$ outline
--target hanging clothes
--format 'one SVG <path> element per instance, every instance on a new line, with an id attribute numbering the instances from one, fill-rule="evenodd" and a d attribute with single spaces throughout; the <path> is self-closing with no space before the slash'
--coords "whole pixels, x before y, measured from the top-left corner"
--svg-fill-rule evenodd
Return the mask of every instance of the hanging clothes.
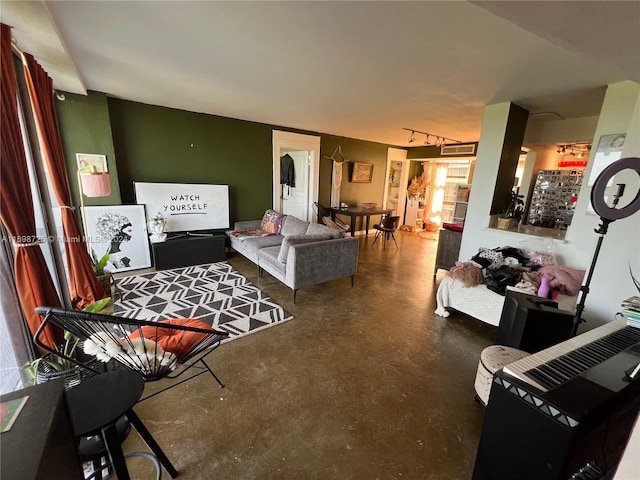
<path id="1" fill-rule="evenodd" d="M 291 192 L 291 187 L 295 187 L 295 175 L 294 160 L 288 153 L 280 157 L 280 182 L 282 191 L 281 194 L 281 199 L 284 192 L 284 185 L 287 185 L 289 188 L 289 195 Z"/>

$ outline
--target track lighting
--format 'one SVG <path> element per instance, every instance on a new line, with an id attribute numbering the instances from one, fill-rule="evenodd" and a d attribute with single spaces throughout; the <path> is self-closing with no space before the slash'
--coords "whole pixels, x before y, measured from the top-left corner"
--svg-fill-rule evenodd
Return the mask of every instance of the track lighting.
<path id="1" fill-rule="evenodd" d="M 428 145 L 443 146 L 447 144 L 447 140 L 453 143 L 463 143 L 459 140 L 457 140 L 438 135 L 407 128 L 402 128 L 405 130 L 410 132 L 408 143 L 411 143 L 415 141 L 415 134 L 418 133 L 426 136 L 425 140 L 424 145 Z M 432 144 L 430 137 L 436 137 L 435 143 Z"/>
<path id="2" fill-rule="evenodd" d="M 580 158 L 589 153 L 591 149 L 592 144 L 587 142 L 576 142 L 571 144 L 559 145 L 557 147 L 557 153 L 561 155 L 568 153 L 573 156 Z"/>

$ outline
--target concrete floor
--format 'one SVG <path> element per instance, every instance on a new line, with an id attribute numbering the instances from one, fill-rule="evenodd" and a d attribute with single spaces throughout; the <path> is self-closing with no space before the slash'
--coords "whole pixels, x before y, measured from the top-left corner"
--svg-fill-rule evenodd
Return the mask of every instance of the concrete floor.
<path id="1" fill-rule="evenodd" d="M 204 375 L 136 405 L 135 409 L 184 479 L 422 479 L 443 480 L 470 479 L 482 424 L 484 408 L 474 401 L 474 379 L 481 350 L 493 342 L 493 329 L 459 313 L 446 319 L 435 316 L 435 288 L 444 271 L 434 281 L 433 272 L 437 242 L 435 234 L 397 232 L 399 251 L 391 243 L 384 251 L 379 241 L 372 247 L 373 235 L 360 238 L 359 268 L 353 289 L 348 278 L 300 290 L 295 306 L 292 302 L 292 291 L 266 273 L 258 280 L 256 266 L 236 253 L 229 255 L 228 262 L 293 315 L 294 320 L 224 344 L 209 357 L 208 363 L 227 386 L 220 390 L 212 377 Z M 129 459 L 132 479 L 151 478 L 148 459 Z M 125 452 L 147 449 L 133 432 L 123 445 Z"/>

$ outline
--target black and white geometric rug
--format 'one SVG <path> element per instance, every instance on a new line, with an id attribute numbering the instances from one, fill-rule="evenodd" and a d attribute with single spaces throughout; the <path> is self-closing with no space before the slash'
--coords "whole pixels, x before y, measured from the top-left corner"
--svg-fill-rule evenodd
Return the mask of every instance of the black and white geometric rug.
<path id="1" fill-rule="evenodd" d="M 215 328 L 230 333 L 229 339 L 237 338 L 289 320 L 294 318 L 227 263 L 222 262 L 153 272 L 125 277 L 116 280 L 116 284 L 121 294 L 115 293 L 114 314 L 130 318 L 153 321 L 176 318 L 198 318 Z"/>

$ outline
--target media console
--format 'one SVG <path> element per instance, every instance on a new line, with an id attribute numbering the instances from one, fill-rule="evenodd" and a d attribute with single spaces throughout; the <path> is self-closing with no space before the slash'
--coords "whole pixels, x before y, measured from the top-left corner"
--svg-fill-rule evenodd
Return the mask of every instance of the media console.
<path id="1" fill-rule="evenodd" d="M 178 235 L 168 238 L 166 241 L 152 244 L 153 259 L 156 270 L 161 270 L 223 261 L 226 259 L 225 252 L 225 246 L 226 238 L 223 233 L 213 233 L 211 234 L 188 234 Z"/>

